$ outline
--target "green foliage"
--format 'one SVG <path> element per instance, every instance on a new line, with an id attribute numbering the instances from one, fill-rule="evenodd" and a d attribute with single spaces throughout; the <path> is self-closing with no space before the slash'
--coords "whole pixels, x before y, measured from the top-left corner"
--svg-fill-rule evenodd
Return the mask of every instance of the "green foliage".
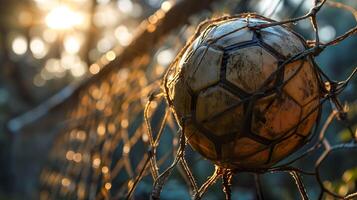
<path id="1" fill-rule="evenodd" d="M 340 180 L 332 181 L 334 182 L 326 181 L 324 183 L 325 187 L 336 193 L 340 195 L 345 195 L 349 193 L 355 192 L 357 188 L 356 186 L 357 176 L 357 167 L 350 169 L 345 171 L 342 176 Z M 327 195 L 326 200 L 333 199 L 332 197 L 328 196 Z"/>

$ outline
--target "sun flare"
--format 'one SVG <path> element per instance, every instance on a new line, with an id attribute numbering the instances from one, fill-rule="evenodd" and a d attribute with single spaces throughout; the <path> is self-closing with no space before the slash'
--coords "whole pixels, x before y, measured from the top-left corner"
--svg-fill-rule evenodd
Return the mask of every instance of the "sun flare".
<path id="1" fill-rule="evenodd" d="M 75 12 L 68 7 L 63 5 L 55 8 L 49 12 L 45 19 L 45 21 L 48 27 L 55 29 L 69 29 L 74 27 L 83 23 L 83 17 L 80 13 L 76 12 Z"/>

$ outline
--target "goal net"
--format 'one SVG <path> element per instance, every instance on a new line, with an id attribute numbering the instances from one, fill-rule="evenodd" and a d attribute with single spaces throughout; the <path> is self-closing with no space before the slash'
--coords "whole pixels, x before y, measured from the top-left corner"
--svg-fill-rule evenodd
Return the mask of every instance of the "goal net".
<path id="1" fill-rule="evenodd" d="M 347 114 L 348 108 L 339 101 L 339 96 L 344 90 L 356 72 L 356 68 L 343 81 L 334 81 L 316 66 L 325 84 L 321 86 L 324 94 L 320 105 L 326 104 L 323 111 L 329 113 L 327 118 L 323 118 L 317 123 L 315 132 L 304 147 L 272 168 L 262 171 L 235 172 L 217 167 L 209 161 L 205 160 L 189 146 L 166 101 L 162 89 L 161 80 L 168 66 L 188 41 L 192 41 L 197 26 L 206 19 L 213 19 L 226 13 L 235 14 L 248 11 L 250 1 L 181 0 L 175 2 L 170 9 L 160 9 L 142 23 L 136 36 L 131 44 L 122 50 L 115 51 L 115 55 L 105 55 L 92 66 L 97 68 L 100 72 L 77 87 L 69 97 L 43 118 L 54 118 L 47 127 L 48 131 L 54 132 L 55 138 L 45 166 L 40 174 L 40 199 L 215 199 L 265 199 L 277 197 L 283 198 L 322 199 L 357 199 L 356 187 L 351 184 L 342 190 L 326 180 L 324 167 L 335 164 L 336 154 L 356 166 L 355 151 L 357 138 Z M 297 5 L 277 22 L 260 25 L 257 29 L 284 24 L 289 26 L 304 20 L 310 22 L 314 35 L 307 50 L 298 54 L 295 58 L 311 55 L 316 57 L 327 48 L 337 45 L 357 32 L 356 27 L 328 42 L 322 43 L 319 38 L 319 24 L 316 18 L 324 7 L 333 7 L 352 13 L 357 19 L 357 12 L 351 7 L 341 3 L 321 0 L 314 1 L 309 11 L 300 16 L 296 16 L 304 1 Z M 329 125 L 337 120 L 346 128 L 348 135 L 344 142 L 331 143 L 326 135 Z M 274 15 L 277 9 L 284 1 L 280 1 L 259 13 L 268 17 Z M 216 21 L 210 20 L 202 24 L 203 27 Z M 336 177 L 341 177 L 340 172 L 335 172 Z M 273 194 L 276 189 L 281 194 Z M 284 182 L 281 186 L 276 180 Z"/>

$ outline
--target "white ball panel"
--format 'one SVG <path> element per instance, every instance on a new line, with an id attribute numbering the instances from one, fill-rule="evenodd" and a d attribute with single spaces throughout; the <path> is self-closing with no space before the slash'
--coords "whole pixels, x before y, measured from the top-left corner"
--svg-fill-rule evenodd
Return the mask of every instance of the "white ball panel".
<path id="1" fill-rule="evenodd" d="M 218 24 L 217 23 L 217 27 L 212 31 L 213 32 L 209 35 L 213 38 L 221 37 L 222 36 L 230 33 L 236 31 L 236 30 L 241 28 L 247 25 L 243 20 L 239 19 L 236 20 L 234 20 Z"/>
<path id="2" fill-rule="evenodd" d="M 196 127 L 195 127 L 190 123 L 187 122 L 185 126 L 187 136 L 186 134 L 185 137 L 187 138 L 188 142 L 193 148 L 204 156 L 209 159 L 214 160 L 217 158 L 216 150 L 215 148 L 214 141 L 209 140 L 204 134 L 198 131 Z"/>
<path id="3" fill-rule="evenodd" d="M 235 20 L 233 21 L 227 22 L 223 24 L 219 24 L 212 33 L 212 36 L 209 37 L 216 41 L 215 42 L 214 44 L 221 47 L 226 47 L 244 42 L 249 41 L 253 39 L 253 31 L 252 31 L 247 28 L 243 28 L 248 25 L 242 20 Z"/>
<path id="4" fill-rule="evenodd" d="M 196 117 L 197 121 L 202 122 L 206 121 L 207 120 L 209 121 L 213 119 L 218 114 L 219 114 L 230 107 L 231 106 L 236 104 L 240 102 L 239 98 L 229 93 L 229 92 L 218 86 L 213 87 L 209 88 L 206 90 L 201 92 L 198 97 L 197 99 L 196 108 Z"/>
<path id="5" fill-rule="evenodd" d="M 244 138 L 237 139 L 227 144 L 222 146 L 222 157 L 225 159 L 232 159 L 236 160 L 253 154 L 265 148 L 266 148 L 266 146 L 246 137 L 242 137 Z"/>
<path id="6" fill-rule="evenodd" d="M 276 145 L 273 151 L 272 158 L 272 162 L 277 162 L 291 154 L 293 149 L 295 149 L 302 144 L 303 140 L 302 138 L 298 136 L 293 134 L 293 132 L 291 132 L 287 134 L 291 135 L 290 137 L 282 141 Z"/>
<path id="7" fill-rule="evenodd" d="M 262 87 L 265 81 L 277 68 L 277 60 L 272 55 L 262 48 L 258 46 L 252 46 L 236 50 L 228 59 L 227 64 L 226 77 L 228 81 L 229 81 L 238 87 L 249 93 L 255 92 L 261 87 Z"/>
<path id="8" fill-rule="evenodd" d="M 307 136 L 310 132 L 318 116 L 319 112 L 319 107 L 320 102 L 318 97 L 312 100 L 312 101 L 303 107 L 302 112 L 301 120 L 303 120 L 301 124 L 299 126 L 297 130 L 297 132 L 300 136 L 301 135 Z"/>
<path id="9" fill-rule="evenodd" d="M 209 86 L 218 82 L 220 77 L 220 70 L 222 61 L 223 53 L 222 51 L 211 48 L 212 47 L 200 46 L 196 51 L 191 57 L 192 62 L 187 64 L 187 81 L 189 85 L 194 92 L 201 90 Z"/>
<path id="10" fill-rule="evenodd" d="M 169 96 L 170 94 L 170 97 L 173 101 L 174 106 L 177 114 L 179 118 L 186 117 L 190 115 L 191 113 L 191 97 L 188 91 L 185 83 L 183 77 L 176 77 L 170 88 L 171 90 Z"/>
<path id="11" fill-rule="evenodd" d="M 254 107 L 254 113 L 252 123 L 252 131 L 256 134 L 268 139 L 276 139 L 281 137 L 285 135 L 287 131 L 292 131 L 298 122 L 299 122 L 301 114 L 301 109 L 299 105 L 289 97 L 282 92 L 281 96 L 274 95 L 273 101 L 270 100 L 271 96 L 257 101 Z"/>
<path id="12" fill-rule="evenodd" d="M 289 64 L 285 66 L 284 81 L 286 82 L 284 87 L 284 91 L 292 97 L 297 102 L 302 106 L 303 106 L 319 95 L 319 85 L 318 80 L 316 76 L 316 72 L 314 71 L 314 67 L 310 61 L 306 61 L 300 60 Z"/>
<path id="13" fill-rule="evenodd" d="M 300 38 L 299 38 L 294 34 L 293 33 L 288 31 L 284 28 L 280 26 L 273 26 L 275 27 L 271 27 L 264 29 L 261 30 L 260 33 L 262 37 L 263 42 L 267 44 L 277 51 L 277 52 L 286 57 L 289 57 L 304 50 L 305 50 L 305 48 Z"/>

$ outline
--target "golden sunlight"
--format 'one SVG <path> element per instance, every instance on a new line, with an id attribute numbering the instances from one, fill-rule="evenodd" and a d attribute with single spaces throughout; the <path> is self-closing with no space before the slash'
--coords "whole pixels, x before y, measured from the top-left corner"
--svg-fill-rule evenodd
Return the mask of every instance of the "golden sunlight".
<path id="1" fill-rule="evenodd" d="M 83 23 L 84 19 L 84 18 L 81 14 L 70 9 L 69 7 L 63 5 L 55 8 L 49 12 L 45 19 L 45 21 L 48 27 L 55 29 L 67 29 L 72 28 Z"/>

